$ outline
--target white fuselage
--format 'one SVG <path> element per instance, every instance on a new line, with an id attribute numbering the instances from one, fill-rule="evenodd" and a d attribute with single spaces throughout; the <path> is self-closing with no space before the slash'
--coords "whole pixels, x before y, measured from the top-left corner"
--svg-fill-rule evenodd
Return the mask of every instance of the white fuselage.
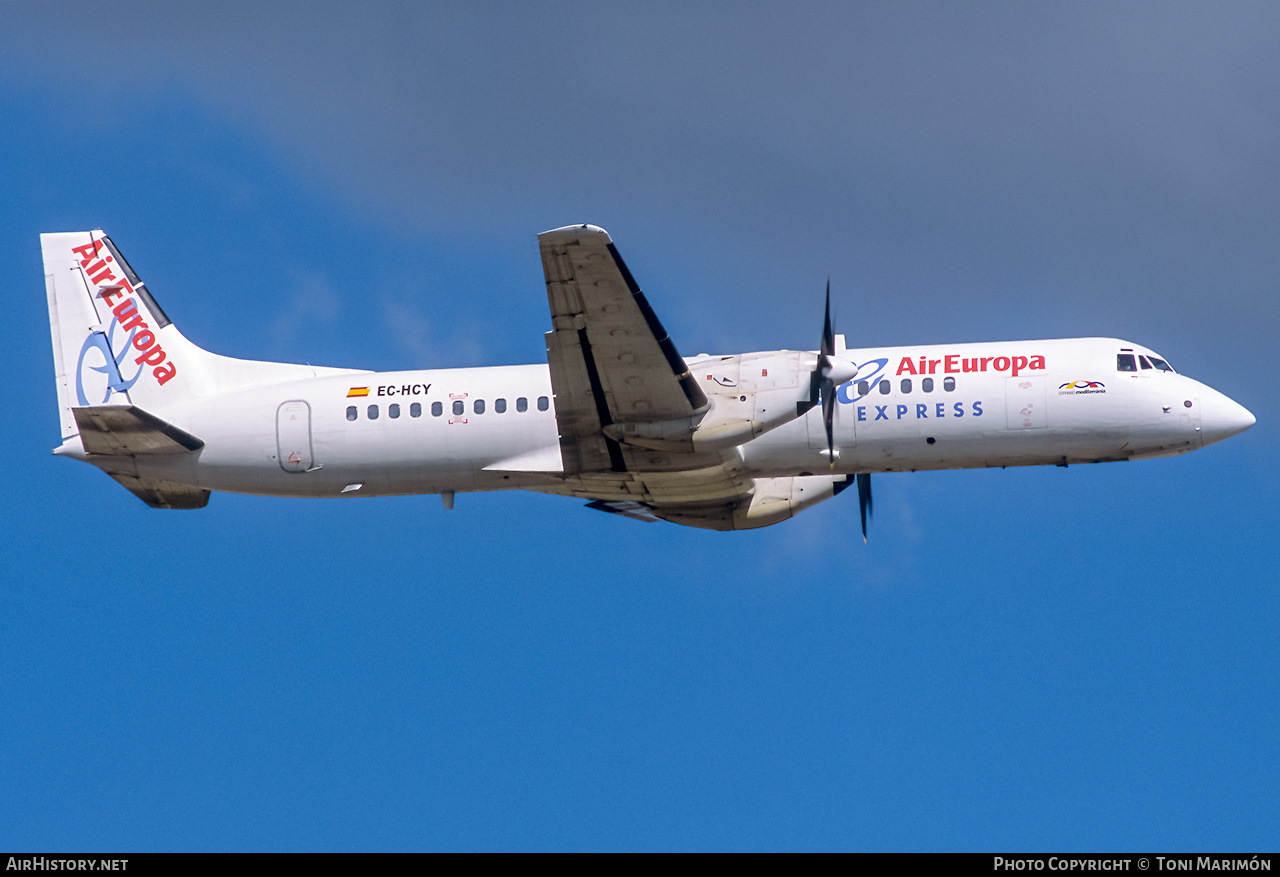
<path id="1" fill-rule="evenodd" d="M 766 527 L 856 485 L 864 535 L 873 472 L 1111 461 L 1184 453 L 1242 431 L 1254 422 L 1248 411 L 1210 388 L 1175 373 L 1160 356 L 1126 341 L 1102 338 L 852 350 L 833 329 L 828 292 L 819 352 L 780 350 L 683 359 L 604 229 L 586 224 L 553 229 L 538 236 L 552 326 L 545 335 L 548 364 L 385 373 L 233 359 L 200 349 L 181 334 L 110 238 L 99 230 L 41 235 L 62 440 L 56 453 L 91 462 L 155 509 L 203 508 L 213 491 L 279 496 L 322 497 L 440 493 L 449 509 L 457 492 L 520 488 L 579 497 L 594 509 L 637 519 L 721 530 Z"/>
<path id="2" fill-rule="evenodd" d="M 195 455 L 138 457 L 139 475 L 219 491 L 282 496 L 362 496 L 457 492 L 519 488 L 561 493 L 561 463 L 554 397 L 547 365 L 375 373 L 355 371 L 277 382 L 194 399 L 167 412 L 172 423 L 203 439 L 204 447 Z M 849 473 L 1115 461 L 1184 453 L 1242 430 L 1253 418 L 1222 394 L 1185 376 L 1156 368 L 1117 371 L 1117 351 L 1153 356 L 1147 349 L 1112 338 L 845 350 L 841 353 L 860 367 L 859 378 L 840 387 L 835 421 L 835 473 Z M 830 472 L 820 409 L 816 408 L 737 447 L 742 476 L 787 477 Z M 746 397 L 767 392 L 749 357 L 698 357 L 687 362 L 715 405 L 751 404 Z"/>

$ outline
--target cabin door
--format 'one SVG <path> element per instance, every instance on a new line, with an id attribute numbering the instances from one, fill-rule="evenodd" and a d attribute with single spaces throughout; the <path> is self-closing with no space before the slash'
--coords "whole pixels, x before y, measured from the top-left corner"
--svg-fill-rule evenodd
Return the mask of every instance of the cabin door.
<path id="1" fill-rule="evenodd" d="M 281 466 L 286 472 L 299 473 L 313 469 L 313 460 L 310 423 L 310 409 L 307 402 L 300 400 L 291 400 L 283 403 L 278 407 L 277 426 L 278 459 Z"/>

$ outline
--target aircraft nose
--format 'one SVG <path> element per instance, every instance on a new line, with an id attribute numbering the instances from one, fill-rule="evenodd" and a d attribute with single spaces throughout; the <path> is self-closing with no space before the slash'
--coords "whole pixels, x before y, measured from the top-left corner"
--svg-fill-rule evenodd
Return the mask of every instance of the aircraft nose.
<path id="1" fill-rule="evenodd" d="M 1200 394 L 1200 423 L 1204 443 L 1208 444 L 1220 441 L 1243 432 L 1256 422 L 1254 415 L 1241 405 L 1218 391 L 1206 387 Z"/>

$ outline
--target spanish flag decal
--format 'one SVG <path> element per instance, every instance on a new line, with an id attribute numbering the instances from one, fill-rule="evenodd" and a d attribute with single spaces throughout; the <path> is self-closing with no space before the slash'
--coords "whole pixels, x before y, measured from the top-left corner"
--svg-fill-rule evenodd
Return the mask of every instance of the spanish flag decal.
<path id="1" fill-rule="evenodd" d="M 366 397 L 369 393 L 369 387 L 351 387 L 347 395 L 347 398 L 360 397 Z"/>

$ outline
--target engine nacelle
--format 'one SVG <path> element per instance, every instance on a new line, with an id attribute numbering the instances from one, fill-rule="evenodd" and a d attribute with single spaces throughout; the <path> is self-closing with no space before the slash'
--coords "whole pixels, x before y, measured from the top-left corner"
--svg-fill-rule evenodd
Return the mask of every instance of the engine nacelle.
<path id="1" fill-rule="evenodd" d="M 740 445 L 801 416 L 814 404 L 811 377 L 817 364 L 817 354 L 805 351 L 771 351 L 719 357 L 700 357 L 689 362 L 690 371 L 708 398 L 709 406 L 700 414 L 674 420 L 609 424 L 603 430 L 605 435 L 619 442 L 658 450 L 686 453 L 722 450 Z M 838 359 L 839 374 L 856 374 L 856 366 Z"/>
<path id="2" fill-rule="evenodd" d="M 776 523 L 791 517 L 804 509 L 837 495 L 853 483 L 853 475 L 814 475 L 754 479 L 754 489 L 749 502 L 737 506 L 714 505 L 681 509 L 657 509 L 653 513 L 662 519 L 683 525 L 716 530 L 738 530 L 759 528 Z"/>

